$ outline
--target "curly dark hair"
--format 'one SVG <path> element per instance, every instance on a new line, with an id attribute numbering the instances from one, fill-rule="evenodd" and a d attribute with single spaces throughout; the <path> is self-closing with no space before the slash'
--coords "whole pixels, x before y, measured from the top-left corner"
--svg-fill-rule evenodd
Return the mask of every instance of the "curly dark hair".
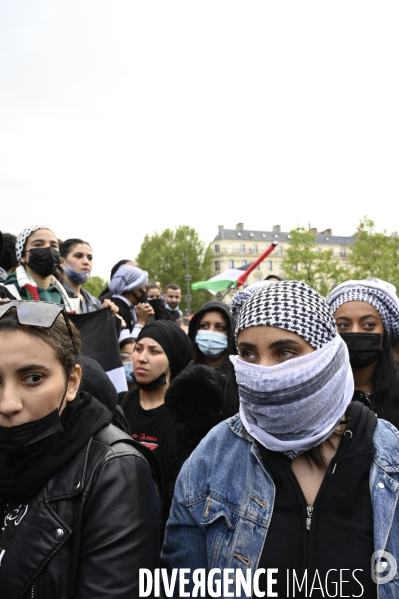
<path id="1" fill-rule="evenodd" d="M 79 363 L 79 357 L 81 349 L 81 340 L 80 335 L 75 326 L 71 322 L 69 331 L 62 313 L 58 316 L 51 328 L 21 325 L 18 320 L 16 308 L 13 308 L 0 319 L 0 333 L 6 333 L 18 331 L 22 331 L 28 335 L 41 340 L 53 349 L 57 358 L 63 367 L 67 378 L 68 379 L 75 365 Z"/>

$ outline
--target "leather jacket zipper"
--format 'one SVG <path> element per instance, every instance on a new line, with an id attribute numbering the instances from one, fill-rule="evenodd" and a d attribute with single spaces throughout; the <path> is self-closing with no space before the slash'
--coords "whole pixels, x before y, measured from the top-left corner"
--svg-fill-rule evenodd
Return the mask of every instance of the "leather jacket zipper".
<path id="1" fill-rule="evenodd" d="M 307 514 L 306 523 L 306 527 L 308 531 L 309 531 L 311 527 L 311 523 L 313 511 L 313 505 L 308 505 L 306 508 Z"/>
<path id="2" fill-rule="evenodd" d="M 33 583 L 31 589 L 31 593 L 30 597 L 31 599 L 35 599 L 36 597 L 35 587 L 36 587 L 35 583 Z"/>

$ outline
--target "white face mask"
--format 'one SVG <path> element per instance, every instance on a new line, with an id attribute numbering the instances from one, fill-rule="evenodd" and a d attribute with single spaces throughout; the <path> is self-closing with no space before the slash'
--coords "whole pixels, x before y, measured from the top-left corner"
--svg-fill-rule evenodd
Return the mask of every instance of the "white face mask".
<path id="1" fill-rule="evenodd" d="M 354 385 L 347 347 L 338 334 L 334 339 L 316 351 L 275 366 L 269 367 L 247 363 L 235 356 L 229 356 L 235 369 L 240 399 L 240 416 L 245 427 L 252 436 L 270 450 L 282 452 L 292 458 L 301 453 L 321 443 L 328 438 L 340 421 L 353 396 Z"/>

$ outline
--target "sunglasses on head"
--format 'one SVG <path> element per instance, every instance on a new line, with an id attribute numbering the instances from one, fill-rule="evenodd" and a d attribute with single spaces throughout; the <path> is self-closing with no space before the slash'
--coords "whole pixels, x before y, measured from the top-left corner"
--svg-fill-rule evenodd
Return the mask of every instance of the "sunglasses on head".
<path id="1" fill-rule="evenodd" d="M 13 300 L 0 303 L 0 319 L 4 317 L 8 312 L 14 308 L 16 309 L 17 318 L 19 323 L 24 326 L 31 326 L 41 328 L 51 328 L 61 312 L 63 316 L 75 351 L 76 350 L 70 320 L 63 305 L 49 302 L 41 302 L 21 300 Z"/>

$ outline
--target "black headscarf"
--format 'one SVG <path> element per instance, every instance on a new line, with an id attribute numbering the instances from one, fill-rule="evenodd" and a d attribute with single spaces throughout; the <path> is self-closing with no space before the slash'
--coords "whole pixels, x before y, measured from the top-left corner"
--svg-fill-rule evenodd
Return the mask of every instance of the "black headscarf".
<path id="1" fill-rule="evenodd" d="M 226 320 L 228 337 L 228 347 L 226 351 L 226 356 L 238 353 L 235 346 L 234 335 L 235 321 L 232 316 L 228 305 L 223 303 L 222 301 L 212 300 L 203 305 L 192 317 L 189 324 L 188 335 L 191 340 L 195 345 L 197 361 L 194 356 L 194 364 L 203 363 L 203 360 L 199 359 L 198 354 L 203 355 L 195 344 L 195 340 L 199 327 L 200 321 L 207 312 L 216 311 L 221 313 Z"/>
<path id="2" fill-rule="evenodd" d="M 188 365 L 192 358 L 193 352 L 193 347 L 191 341 L 182 329 L 173 322 L 164 320 L 159 320 L 144 326 L 137 338 L 135 343 L 139 343 L 141 339 L 146 338 L 154 339 L 162 348 L 168 358 L 172 379 L 184 369 Z"/>

